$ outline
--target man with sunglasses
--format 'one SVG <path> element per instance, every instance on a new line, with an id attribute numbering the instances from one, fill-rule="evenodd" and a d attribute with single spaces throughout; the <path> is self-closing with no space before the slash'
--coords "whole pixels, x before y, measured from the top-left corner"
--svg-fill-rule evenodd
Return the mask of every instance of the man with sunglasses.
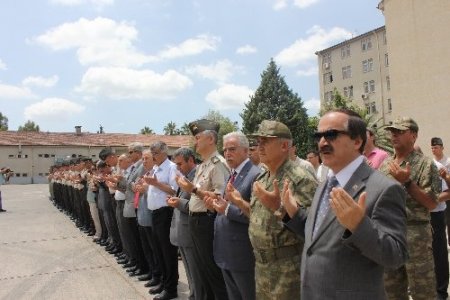
<path id="1" fill-rule="evenodd" d="M 330 299 L 357 299 L 374 300 L 387 299 L 383 283 L 384 268 L 394 268 L 402 265 L 407 260 L 405 193 L 400 185 L 369 166 L 362 155 L 366 138 L 366 125 L 359 115 L 349 110 L 335 110 L 326 113 L 319 121 L 318 130 L 314 135 L 324 164 L 330 168 L 326 181 L 320 184 L 316 191 L 309 211 L 297 205 L 300 199 L 291 192 L 293 185 L 285 180 L 283 188 L 282 198 L 287 214 L 283 219 L 286 226 L 304 238 L 305 242 L 302 258 L 301 271 L 301 299 L 315 300 Z"/>
<path id="2" fill-rule="evenodd" d="M 390 299 L 408 299 L 408 288 L 412 299 L 436 299 L 436 288 L 432 248 L 432 231 L 430 223 L 430 211 L 437 207 L 438 202 L 437 198 L 441 190 L 441 184 L 436 166 L 431 159 L 414 149 L 419 129 L 417 123 L 409 117 L 400 117 L 394 123 L 386 128 L 391 134 L 391 142 L 394 149 L 394 155 L 386 160 L 379 170 L 402 184 L 406 192 L 407 230 L 407 239 L 410 258 L 406 264 L 397 269 L 386 272 L 385 279 L 386 290 Z"/>

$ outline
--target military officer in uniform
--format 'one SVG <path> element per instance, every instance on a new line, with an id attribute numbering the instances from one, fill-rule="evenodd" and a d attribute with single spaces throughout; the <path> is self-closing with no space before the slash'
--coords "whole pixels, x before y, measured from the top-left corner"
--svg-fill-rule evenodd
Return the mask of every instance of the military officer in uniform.
<path id="1" fill-rule="evenodd" d="M 179 186 L 183 191 L 191 193 L 191 197 L 189 203 L 189 228 L 194 244 L 194 254 L 195 262 L 201 271 L 202 281 L 206 291 L 206 295 L 196 295 L 200 299 L 228 299 L 227 293 L 222 273 L 220 269 L 214 261 L 213 252 L 214 227 L 215 213 L 208 212 L 204 200 L 204 196 L 218 195 L 222 195 L 225 189 L 226 181 L 230 174 L 225 159 L 217 152 L 217 134 L 219 130 L 219 124 L 213 121 L 202 119 L 190 123 L 189 128 L 195 139 L 194 144 L 196 152 L 200 155 L 203 161 L 198 167 L 194 178 L 192 182 L 181 176 L 177 176 L 177 182 Z"/>
<path id="2" fill-rule="evenodd" d="M 317 182 L 313 175 L 304 168 L 288 158 L 292 144 L 292 136 L 288 127 L 282 123 L 270 120 L 264 120 L 260 125 L 258 131 L 252 135 L 258 139 L 260 160 L 267 168 L 258 177 L 253 188 L 250 205 L 250 217 L 249 232 L 250 240 L 254 250 L 255 260 L 256 299 L 298 299 L 300 295 L 300 272 L 299 267 L 303 243 L 295 234 L 282 225 L 281 218 L 285 212 L 280 200 L 279 192 L 285 179 L 289 180 L 292 184 L 291 188 L 299 201 L 298 206 L 309 207 L 317 186 Z"/>

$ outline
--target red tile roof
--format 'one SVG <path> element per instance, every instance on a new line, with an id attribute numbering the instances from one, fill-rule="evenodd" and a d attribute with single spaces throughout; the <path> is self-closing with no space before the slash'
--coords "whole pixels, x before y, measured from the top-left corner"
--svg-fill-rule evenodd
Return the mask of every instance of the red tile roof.
<path id="1" fill-rule="evenodd" d="M 53 146 L 126 146 L 133 142 L 141 142 L 146 146 L 147 146 L 156 141 L 163 141 L 170 147 L 175 147 L 190 146 L 191 135 L 174 135 L 172 136 L 151 134 L 153 135 L 114 133 L 94 133 L 84 132 L 78 135 L 74 132 L 73 133 L 61 132 L 48 132 L 4 131 L 0 131 L 0 146 L 32 145 Z"/>

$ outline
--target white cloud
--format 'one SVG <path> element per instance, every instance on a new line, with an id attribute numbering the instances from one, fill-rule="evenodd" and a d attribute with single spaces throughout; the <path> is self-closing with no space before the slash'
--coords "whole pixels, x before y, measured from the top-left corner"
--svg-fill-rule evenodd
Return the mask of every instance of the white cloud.
<path id="1" fill-rule="evenodd" d="M 31 105 L 25 108 L 24 113 L 25 119 L 30 120 L 60 121 L 64 121 L 68 119 L 74 115 L 83 112 L 85 109 L 85 107 L 69 100 L 60 98 L 47 98 L 42 101 Z"/>
<path id="2" fill-rule="evenodd" d="M 7 70 L 7 67 L 5 63 L 0 59 L 0 70 Z"/>
<path id="3" fill-rule="evenodd" d="M 57 75 L 54 75 L 50 77 L 32 76 L 25 78 L 22 82 L 23 85 L 28 86 L 45 87 L 47 88 L 52 87 L 58 82 L 59 78 Z"/>
<path id="4" fill-rule="evenodd" d="M 275 0 L 275 3 L 273 5 L 273 9 L 276 10 L 280 10 L 286 7 L 287 7 L 287 0 Z"/>
<path id="5" fill-rule="evenodd" d="M 7 100 L 28 99 L 34 99 L 38 97 L 32 93 L 29 89 L 25 87 L 21 87 L 10 85 L 0 83 L 0 100 Z"/>
<path id="6" fill-rule="evenodd" d="M 99 17 L 92 20 L 81 18 L 78 21 L 70 23 L 65 23 L 49 30 L 43 34 L 32 39 L 36 43 L 47 47 L 54 51 L 76 49 L 79 62 L 83 65 L 124 66 L 139 66 L 147 62 L 156 61 L 155 57 L 146 55 L 138 51 L 133 45 L 138 36 L 138 32 L 134 26 L 124 21 L 119 22 L 106 18 Z"/>
<path id="7" fill-rule="evenodd" d="M 191 87 L 193 83 L 189 78 L 173 70 L 169 70 L 162 74 L 156 73 L 150 70 L 135 70 L 126 68 L 98 67 L 94 67 L 88 69 L 82 78 L 80 86 L 76 88 L 77 91 L 88 95 L 120 100 L 123 99 L 162 99 L 162 100 L 174 98 L 180 93 Z"/>
<path id="8" fill-rule="evenodd" d="M 247 44 L 247 45 L 242 46 L 237 49 L 236 52 L 238 54 L 243 55 L 248 54 L 252 54 L 257 52 L 257 48 L 253 46 Z"/>
<path id="9" fill-rule="evenodd" d="M 190 56 L 199 54 L 205 51 L 215 51 L 219 42 L 220 42 L 220 38 L 218 37 L 206 35 L 200 35 L 196 37 L 186 40 L 180 44 L 175 46 L 169 46 L 164 50 L 160 52 L 158 56 L 163 59 L 170 59 L 182 57 L 186 56 Z"/>
<path id="10" fill-rule="evenodd" d="M 295 73 L 299 76 L 303 76 L 306 77 L 316 75 L 318 74 L 318 70 L 317 66 L 313 67 L 309 67 L 308 69 L 299 70 Z"/>
<path id="11" fill-rule="evenodd" d="M 294 0 L 294 5 L 302 9 L 310 6 L 319 2 L 319 0 Z"/>
<path id="12" fill-rule="evenodd" d="M 310 116 L 314 116 L 318 114 L 320 109 L 320 100 L 316 99 L 315 97 L 304 102 L 304 107 L 307 109 L 309 117 Z"/>
<path id="13" fill-rule="evenodd" d="M 315 52 L 326 48 L 338 42 L 352 37 L 351 32 L 343 28 L 335 27 L 328 31 L 327 31 L 316 25 L 306 32 L 310 35 L 305 39 L 299 39 L 289 46 L 281 51 L 275 56 L 275 60 L 281 65 L 288 66 L 296 66 L 316 59 Z"/>
<path id="14" fill-rule="evenodd" d="M 69 6 L 74 6 L 87 4 L 88 5 L 93 5 L 96 7 L 101 7 L 105 6 L 112 5 L 114 4 L 114 0 L 50 0 L 51 3 L 60 5 Z"/>
<path id="15" fill-rule="evenodd" d="M 201 76 L 201 77 L 215 81 L 219 83 L 224 83 L 228 81 L 233 75 L 237 71 L 242 71 L 244 68 L 237 66 L 233 65 L 229 60 L 221 60 L 214 64 L 206 65 L 198 65 L 191 67 L 186 67 L 186 72 L 189 74 Z"/>
<path id="16" fill-rule="evenodd" d="M 224 110 L 229 109 L 242 108 L 244 104 L 250 100 L 250 96 L 255 92 L 246 86 L 242 86 L 231 84 L 227 84 L 213 90 L 206 95 L 206 100 L 214 105 L 216 109 L 222 109 Z"/>

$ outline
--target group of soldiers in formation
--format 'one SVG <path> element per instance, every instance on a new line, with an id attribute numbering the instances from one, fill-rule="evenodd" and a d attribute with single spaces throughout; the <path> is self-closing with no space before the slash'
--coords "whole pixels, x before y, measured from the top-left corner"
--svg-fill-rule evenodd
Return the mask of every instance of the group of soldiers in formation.
<path id="1" fill-rule="evenodd" d="M 270 120 L 262 121 L 256 133 L 248 136 L 236 131 L 223 136 L 223 157 L 217 150 L 219 123 L 202 119 L 190 123 L 189 127 L 194 138 L 194 149 L 183 147 L 170 154 L 168 146 L 161 140 L 145 148 L 141 142 L 130 143 L 127 153 L 117 154 L 110 148 L 101 149 L 97 163 L 85 157 L 69 159 L 52 167 L 49 177 L 50 197 L 56 207 L 67 214 L 79 228 L 118 260 L 129 275 L 144 282 L 154 300 L 177 298 L 179 256 L 184 266 L 189 286 L 189 299 L 308 299 L 446 299 L 449 276 L 445 213 L 445 201 L 450 199 L 448 190 L 450 162 L 443 154 L 443 141 L 433 137 L 431 144 L 435 160 L 424 156 L 415 146 L 419 127 L 413 119 L 402 116 L 385 129 L 389 131 L 394 152 L 393 156 L 376 147 L 374 133 L 355 112 L 348 110 L 333 110 L 322 116 L 314 136 L 317 146 L 304 160 L 296 156 L 291 132 L 285 124 Z"/>

